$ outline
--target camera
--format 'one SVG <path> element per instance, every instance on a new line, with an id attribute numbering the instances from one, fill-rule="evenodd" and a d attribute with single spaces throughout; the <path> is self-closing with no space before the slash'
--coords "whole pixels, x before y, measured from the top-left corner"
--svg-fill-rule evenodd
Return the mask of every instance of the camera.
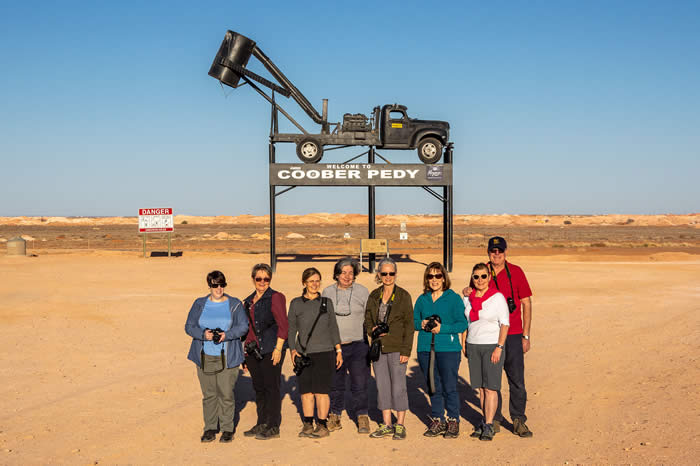
<path id="1" fill-rule="evenodd" d="M 221 334 L 225 332 L 222 329 L 217 327 L 216 329 L 211 330 L 213 334 L 212 341 L 217 344 L 221 343 L 222 336 Z"/>
<path id="2" fill-rule="evenodd" d="M 426 324 L 425 322 L 424 330 L 428 332 L 432 332 L 432 330 L 436 327 L 438 323 L 441 323 L 441 319 L 440 316 L 436 315 L 431 315 L 433 316 L 428 317 Z"/>
<path id="3" fill-rule="evenodd" d="M 506 299 L 508 307 L 510 313 L 513 313 L 517 308 L 513 298 L 511 297 L 509 297 Z"/>
<path id="4" fill-rule="evenodd" d="M 246 343 L 244 348 L 246 355 L 254 357 L 258 361 L 263 360 L 263 356 L 261 352 L 257 341 L 254 340 Z"/>
<path id="5" fill-rule="evenodd" d="M 376 327 L 373 331 L 370 337 L 374 340 L 380 337 L 380 335 L 384 334 L 389 333 L 389 327 L 387 323 L 383 322 L 378 322 L 377 326 Z"/>
<path id="6" fill-rule="evenodd" d="M 304 354 L 294 357 L 294 363 L 293 370 L 296 376 L 300 376 L 305 368 L 312 365 L 312 361 L 310 357 Z"/>

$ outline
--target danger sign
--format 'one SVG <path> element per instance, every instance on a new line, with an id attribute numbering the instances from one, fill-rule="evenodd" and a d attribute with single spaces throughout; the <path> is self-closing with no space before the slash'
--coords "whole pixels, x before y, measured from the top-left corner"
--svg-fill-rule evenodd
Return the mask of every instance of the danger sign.
<path id="1" fill-rule="evenodd" d="M 173 212 L 173 208 L 146 208 L 142 209 L 139 209 L 139 233 L 162 232 L 170 232 L 174 231 Z"/>

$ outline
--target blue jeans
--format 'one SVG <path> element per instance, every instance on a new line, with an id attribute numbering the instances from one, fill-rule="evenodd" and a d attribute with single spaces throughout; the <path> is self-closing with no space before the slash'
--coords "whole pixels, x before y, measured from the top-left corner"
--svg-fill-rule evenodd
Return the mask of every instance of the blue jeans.
<path id="1" fill-rule="evenodd" d="M 451 352 L 436 352 L 434 376 L 435 382 L 436 393 L 430 397 L 431 403 L 431 416 L 444 421 L 445 408 L 446 408 L 448 417 L 455 419 L 459 422 L 459 398 L 457 390 L 457 386 L 458 372 L 461 359 L 461 351 Z M 430 352 L 418 352 L 418 359 L 420 367 L 424 374 L 427 386 L 429 374 L 428 369 L 429 364 Z"/>
<path id="2" fill-rule="evenodd" d="M 333 383 L 330 395 L 330 411 L 331 413 L 340 415 L 345 406 L 345 391 L 347 374 L 350 378 L 350 388 L 352 396 L 353 405 L 353 409 L 356 415 L 366 415 L 368 412 L 368 383 L 370 375 L 370 370 L 367 357 L 369 348 L 367 343 L 361 340 L 346 344 L 341 346 L 342 350 L 343 362 L 342 366 L 335 372 Z"/>

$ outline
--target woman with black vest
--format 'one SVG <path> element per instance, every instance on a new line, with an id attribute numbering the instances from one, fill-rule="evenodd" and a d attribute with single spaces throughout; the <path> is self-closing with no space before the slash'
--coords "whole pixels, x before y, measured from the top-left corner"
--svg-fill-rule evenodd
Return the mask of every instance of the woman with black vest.
<path id="1" fill-rule="evenodd" d="M 288 330 L 288 321 L 286 311 L 286 299 L 283 294 L 270 288 L 272 269 L 268 264 L 256 264 L 252 269 L 251 275 L 255 291 L 243 301 L 249 320 L 249 327 L 244 347 L 245 351 L 245 364 L 250 373 L 256 396 L 257 414 L 257 424 L 244 433 L 244 436 L 264 440 L 279 437 L 279 429 L 281 418 L 280 380 L 284 351 Z"/>

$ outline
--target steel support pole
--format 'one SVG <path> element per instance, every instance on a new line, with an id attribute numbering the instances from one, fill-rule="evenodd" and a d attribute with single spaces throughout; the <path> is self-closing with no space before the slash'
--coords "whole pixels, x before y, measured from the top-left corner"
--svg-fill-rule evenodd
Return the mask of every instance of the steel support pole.
<path id="1" fill-rule="evenodd" d="M 444 265 L 449 272 L 452 272 L 453 268 L 453 185 L 451 184 L 444 188 L 444 229 L 443 227 L 444 235 L 443 241 L 444 247 L 445 261 Z M 452 164 L 453 154 L 453 148 L 452 144 L 448 144 L 444 157 L 444 163 Z"/>
<path id="2" fill-rule="evenodd" d="M 368 186 L 368 233 L 369 239 L 375 239 L 376 234 L 375 223 L 375 186 Z M 370 273 L 374 272 L 376 258 L 374 253 L 370 253 L 368 263 L 369 264 L 368 269 Z M 375 161 L 375 147 L 371 145 L 368 154 L 368 163 L 373 164 Z"/>
<path id="3" fill-rule="evenodd" d="M 276 211 L 275 207 L 276 199 L 276 185 L 269 185 L 270 205 L 269 219 L 270 223 L 270 266 L 273 272 L 276 272 Z M 271 141 L 269 145 L 269 163 L 271 164 L 275 163 L 275 144 Z"/>

